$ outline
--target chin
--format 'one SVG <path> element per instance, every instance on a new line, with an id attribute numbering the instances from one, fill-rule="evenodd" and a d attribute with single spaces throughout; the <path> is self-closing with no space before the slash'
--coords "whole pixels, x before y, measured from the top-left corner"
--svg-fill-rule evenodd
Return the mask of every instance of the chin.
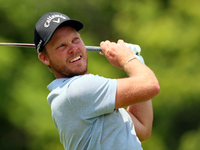
<path id="1" fill-rule="evenodd" d="M 67 77 L 72 77 L 80 75 L 88 74 L 88 70 L 87 69 L 83 69 L 85 70 L 79 71 L 81 70 L 73 71 L 67 74 Z"/>

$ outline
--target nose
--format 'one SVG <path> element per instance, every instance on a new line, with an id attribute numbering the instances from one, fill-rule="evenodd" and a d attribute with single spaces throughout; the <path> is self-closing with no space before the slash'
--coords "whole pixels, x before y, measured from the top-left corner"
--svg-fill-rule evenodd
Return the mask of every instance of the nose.
<path id="1" fill-rule="evenodd" d="M 70 47 L 68 51 L 68 54 L 72 54 L 76 52 L 78 49 L 78 47 L 73 45 L 71 46 Z"/>

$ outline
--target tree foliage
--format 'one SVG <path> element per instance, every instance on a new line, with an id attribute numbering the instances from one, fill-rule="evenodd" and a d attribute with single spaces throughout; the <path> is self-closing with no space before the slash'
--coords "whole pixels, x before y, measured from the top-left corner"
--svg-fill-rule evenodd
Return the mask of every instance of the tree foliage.
<path id="1" fill-rule="evenodd" d="M 12 0 L 6 1 L 0 0 L 0 42 L 22 42 L 33 43 L 33 38 L 34 26 L 36 22 L 44 13 L 56 11 L 67 14 L 70 18 L 77 19 L 83 22 L 84 26 L 80 33 L 86 45 L 98 45 L 103 40 L 110 40 L 116 42 L 119 38 L 127 42 L 140 45 L 145 62 L 155 73 L 159 81 L 161 88 L 161 92 L 157 97 L 153 99 L 154 115 L 154 121 L 152 135 L 150 139 L 142 143 L 144 150 L 195 150 L 199 148 L 200 132 L 200 121 L 199 117 L 200 109 L 200 96 L 199 92 L 200 86 L 200 69 L 198 65 L 200 64 L 200 32 L 199 28 L 200 24 L 200 1 L 196 0 L 150 0 L 152 1 L 144 0 L 102 0 L 98 1 L 90 0 L 54 0 L 46 1 Z M 8 47 L 2 46 L 0 49 L 0 93 L 1 97 L 0 104 L 0 128 L 1 134 L 0 141 L 1 149 L 6 150 L 16 149 L 17 150 L 31 150 L 36 149 L 47 150 L 61 150 L 63 148 L 59 141 L 58 133 L 52 121 L 50 108 L 46 100 L 48 92 L 46 87 L 54 78 L 53 74 L 38 60 L 36 50 L 31 48 Z M 89 72 L 111 78 L 119 78 L 126 77 L 125 72 L 110 65 L 106 59 L 97 53 L 92 52 L 88 52 L 89 58 Z"/>

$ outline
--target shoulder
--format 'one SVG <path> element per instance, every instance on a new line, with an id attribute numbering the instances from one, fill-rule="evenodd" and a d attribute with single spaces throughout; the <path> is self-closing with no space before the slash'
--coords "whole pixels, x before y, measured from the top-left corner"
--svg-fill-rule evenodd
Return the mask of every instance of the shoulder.
<path id="1" fill-rule="evenodd" d="M 96 97 L 108 95 L 113 95 L 109 93 L 113 93 L 115 95 L 117 87 L 117 81 L 114 79 L 110 79 L 98 76 L 98 75 L 87 74 L 87 75 L 80 76 L 80 77 L 73 80 L 72 82 L 68 84 L 67 89 L 68 96 L 72 98 L 77 98 L 81 96 L 82 98 L 93 99 Z"/>
<path id="2" fill-rule="evenodd" d="M 85 75 L 79 76 L 78 77 L 73 79 L 70 81 L 70 85 L 73 84 L 85 85 L 85 86 L 89 85 L 91 86 L 95 84 L 100 84 L 110 82 L 116 82 L 116 79 L 111 79 L 99 76 L 100 75 L 86 74 Z"/>
<path id="3" fill-rule="evenodd" d="M 106 78 L 96 75 L 90 74 L 85 74 L 87 75 L 83 75 L 76 78 L 70 81 L 69 80 L 68 88 L 77 89 L 84 91 L 87 90 L 91 90 L 91 91 L 99 89 L 104 87 L 104 88 L 108 86 L 109 87 L 113 86 L 115 87 L 117 83 L 117 80 L 116 79 L 112 79 Z"/>

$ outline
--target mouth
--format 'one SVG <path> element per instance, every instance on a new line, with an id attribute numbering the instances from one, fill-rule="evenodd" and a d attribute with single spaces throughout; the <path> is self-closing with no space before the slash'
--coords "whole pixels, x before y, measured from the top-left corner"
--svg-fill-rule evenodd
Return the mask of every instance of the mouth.
<path id="1" fill-rule="evenodd" d="M 76 57 L 69 61 L 71 63 L 75 62 L 81 59 L 83 57 L 79 56 L 77 57 Z"/>

